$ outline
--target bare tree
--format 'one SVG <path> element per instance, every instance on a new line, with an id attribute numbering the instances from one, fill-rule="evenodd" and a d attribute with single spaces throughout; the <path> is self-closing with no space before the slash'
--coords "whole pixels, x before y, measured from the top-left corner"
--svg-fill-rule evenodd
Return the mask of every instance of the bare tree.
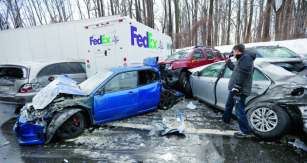
<path id="1" fill-rule="evenodd" d="M 252 20 L 253 14 L 254 0 L 251 0 L 250 5 L 250 10 L 249 19 L 246 35 L 244 39 L 246 40 L 244 41 L 245 43 L 249 42 L 251 35 L 251 30 Z"/>
<path id="2" fill-rule="evenodd" d="M 236 32 L 236 42 L 237 44 L 240 43 L 240 30 L 239 32 L 240 28 L 240 24 L 241 20 L 240 21 L 241 11 L 241 0 L 238 0 L 238 8 L 237 17 Z"/>
<path id="3" fill-rule="evenodd" d="M 212 35 L 213 21 L 212 17 L 213 13 L 213 0 L 210 0 L 209 10 L 209 14 L 208 27 L 208 31 L 207 42 L 208 46 L 212 46 Z"/>
<path id="4" fill-rule="evenodd" d="M 231 0 L 228 0 L 228 6 L 229 4 L 228 13 L 228 22 L 227 33 L 227 37 L 226 44 L 229 45 L 230 43 L 230 33 L 231 19 Z"/>
<path id="5" fill-rule="evenodd" d="M 271 10 L 273 2 L 273 0 L 267 0 L 265 15 L 264 21 L 263 32 L 262 41 L 270 41 L 270 30 L 271 14 Z"/>

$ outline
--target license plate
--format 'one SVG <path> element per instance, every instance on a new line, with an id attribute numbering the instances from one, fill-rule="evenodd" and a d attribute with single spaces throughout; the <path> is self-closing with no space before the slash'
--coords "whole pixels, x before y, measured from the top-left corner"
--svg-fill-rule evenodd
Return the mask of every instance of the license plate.
<path id="1" fill-rule="evenodd" d="M 9 91 L 9 86 L 1 86 L 0 89 L 2 91 Z"/>

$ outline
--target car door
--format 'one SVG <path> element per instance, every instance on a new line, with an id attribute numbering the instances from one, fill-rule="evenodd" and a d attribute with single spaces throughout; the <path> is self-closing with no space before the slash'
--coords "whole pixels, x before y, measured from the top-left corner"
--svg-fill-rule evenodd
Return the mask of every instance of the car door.
<path id="1" fill-rule="evenodd" d="M 217 80 L 221 70 L 225 63 L 221 62 L 223 63 L 219 63 L 213 64 L 207 67 L 200 71 L 198 76 L 194 77 L 193 84 L 193 95 L 196 97 L 201 99 L 202 100 L 211 104 L 215 104 L 215 84 Z"/>
<path id="2" fill-rule="evenodd" d="M 209 64 L 214 63 L 214 56 L 211 50 L 209 49 L 204 49 L 205 55 L 206 53 L 207 60 L 207 64 Z"/>
<path id="3" fill-rule="evenodd" d="M 38 83 L 39 83 L 42 88 L 46 86 L 55 79 L 60 76 L 59 68 L 59 64 L 53 64 L 46 66 L 39 71 L 36 78 Z"/>
<path id="4" fill-rule="evenodd" d="M 67 76 L 75 80 L 79 83 L 83 82 L 87 78 L 86 76 L 86 72 L 82 65 L 81 66 L 81 62 L 64 62 L 66 63 L 61 63 L 59 64 L 59 68 L 61 75 L 69 75 Z"/>
<path id="5" fill-rule="evenodd" d="M 137 71 L 129 71 L 131 72 L 126 72 L 118 74 L 107 82 L 103 87 L 100 95 L 95 95 L 94 100 L 94 105 L 95 119 L 97 124 L 108 121 L 125 117 L 138 113 L 138 102 L 139 90 L 137 87 Z"/>
<path id="6" fill-rule="evenodd" d="M 206 63 L 207 65 L 207 60 L 205 59 L 204 54 L 202 50 L 203 49 L 198 49 L 196 50 L 195 50 L 193 54 L 192 67 L 193 68 L 205 65 Z M 195 56 L 199 56 L 198 58 Z"/>
<path id="7" fill-rule="evenodd" d="M 250 100 L 264 93 L 271 84 L 271 81 L 263 74 L 256 68 L 255 67 L 253 74 L 253 81 L 252 88 L 250 96 L 247 97 L 246 102 L 246 103 Z M 226 69 L 223 75 L 219 80 L 216 87 L 217 97 L 217 101 L 216 105 L 221 108 L 224 109 L 225 109 L 225 105 L 228 95 L 229 91 L 228 89 L 228 85 L 232 72 L 228 67 L 224 68 Z"/>
<path id="8" fill-rule="evenodd" d="M 149 70 L 143 70 L 139 71 L 139 78 L 138 76 L 139 84 L 139 102 L 138 111 L 139 113 L 144 112 L 150 110 L 156 109 L 158 106 L 161 91 L 162 87 L 162 83 L 160 82 L 159 81 L 159 74 L 157 71 Z"/>

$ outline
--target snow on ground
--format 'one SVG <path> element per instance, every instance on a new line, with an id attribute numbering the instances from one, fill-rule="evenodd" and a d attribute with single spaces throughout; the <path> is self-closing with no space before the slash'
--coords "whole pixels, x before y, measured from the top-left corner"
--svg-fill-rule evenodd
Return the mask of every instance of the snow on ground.
<path id="1" fill-rule="evenodd" d="M 277 46 L 277 45 L 281 46 L 286 47 L 298 54 L 307 54 L 307 39 L 297 39 L 293 40 L 289 40 L 277 41 L 265 42 L 247 43 L 245 45 L 246 48 L 250 47 L 259 46 Z M 223 46 L 215 46 L 214 48 L 218 49 L 219 51 L 223 53 L 226 52 L 231 52 L 232 49 L 234 45 L 227 45 Z"/>

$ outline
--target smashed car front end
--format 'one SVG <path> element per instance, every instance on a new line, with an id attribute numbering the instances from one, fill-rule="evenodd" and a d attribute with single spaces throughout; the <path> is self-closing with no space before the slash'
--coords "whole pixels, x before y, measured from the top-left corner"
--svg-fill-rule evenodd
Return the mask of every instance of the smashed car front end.
<path id="1" fill-rule="evenodd" d="M 66 76 L 61 76 L 52 82 L 48 85 L 34 97 L 32 103 L 28 103 L 21 109 L 16 122 L 13 128 L 13 130 L 19 139 L 19 144 L 26 145 L 40 144 L 49 142 L 54 134 L 57 128 L 53 127 L 51 132 L 50 128 L 50 124 L 57 124 L 52 126 L 59 127 L 66 119 L 62 118 L 58 123 L 53 122 L 54 118 L 57 113 L 63 114 L 66 113 L 66 118 L 67 118 L 80 109 L 71 108 L 75 106 L 80 106 L 91 109 L 93 100 L 91 96 L 87 96 L 77 87 L 77 82 L 70 78 Z"/>
<path id="2" fill-rule="evenodd" d="M 53 115 L 48 114 L 44 116 L 43 117 L 44 112 L 41 110 L 36 110 L 34 109 L 32 104 L 31 103 L 27 103 L 21 110 L 19 116 L 17 116 L 17 120 L 13 128 L 14 131 L 16 135 L 19 139 L 19 144 L 25 145 L 40 144 L 45 143 L 45 138 L 43 134 L 46 132 L 46 125 L 47 127 L 46 119 L 50 119 Z"/>

